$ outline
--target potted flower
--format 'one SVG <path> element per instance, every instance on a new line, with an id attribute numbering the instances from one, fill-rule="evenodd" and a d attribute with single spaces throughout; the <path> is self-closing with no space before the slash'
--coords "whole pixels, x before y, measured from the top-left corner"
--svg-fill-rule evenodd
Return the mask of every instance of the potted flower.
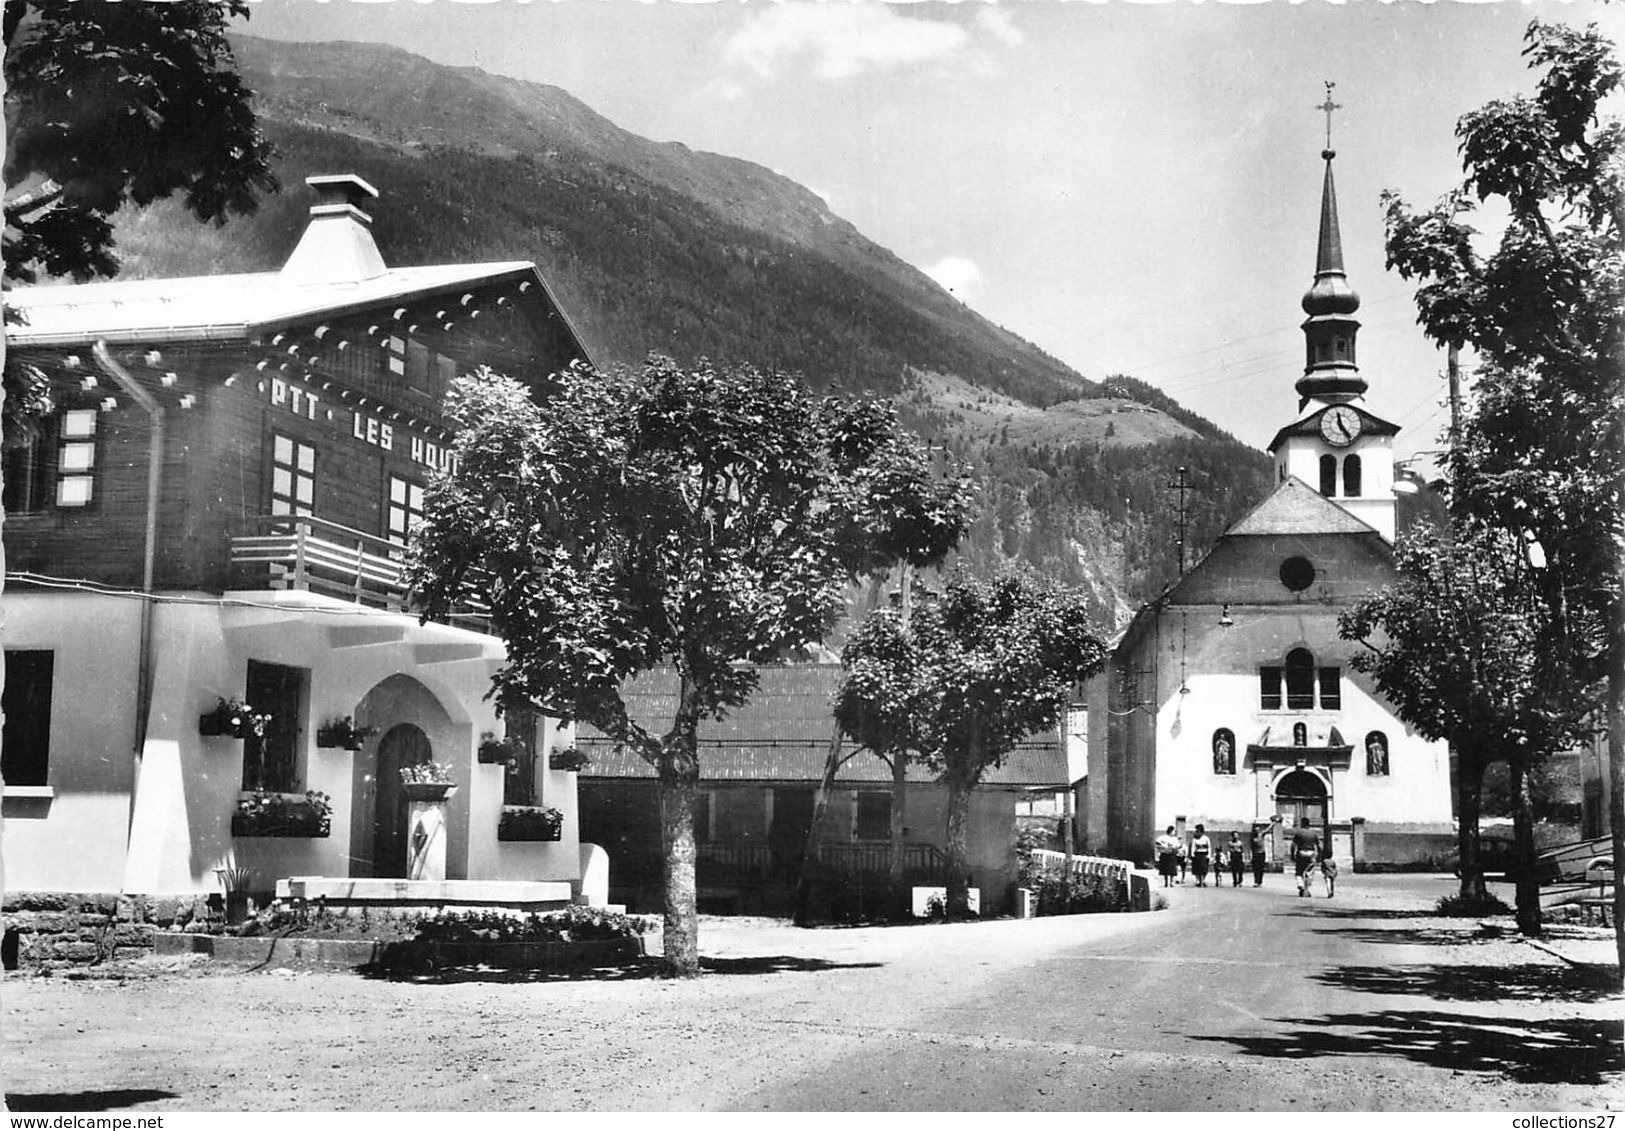
<path id="1" fill-rule="evenodd" d="M 563 815 L 557 808 L 528 806 L 506 806 L 502 808 L 497 832 L 499 841 L 557 841 L 561 839 Z"/>
<path id="2" fill-rule="evenodd" d="M 254 872 L 251 868 L 234 866 L 215 868 L 216 873 L 224 892 L 225 900 L 226 921 L 228 925 L 237 925 L 246 921 L 249 915 L 249 894 L 253 884 Z"/>
<path id="3" fill-rule="evenodd" d="M 330 835 L 331 815 L 331 800 L 327 794 L 316 791 L 307 791 L 302 798 L 281 793 L 258 790 L 251 795 L 240 799 L 232 817 L 231 830 L 234 837 L 326 837 Z"/>
<path id="4" fill-rule="evenodd" d="M 590 760 L 588 756 L 573 745 L 560 745 L 553 748 L 549 754 L 549 769 L 556 771 L 566 771 L 577 772 L 586 766 Z"/>
<path id="5" fill-rule="evenodd" d="M 241 699 L 220 697 L 212 710 L 200 716 L 199 733 L 205 736 L 227 736 L 235 738 L 247 738 L 250 734 L 262 739 L 273 717 L 268 713 L 257 712 Z"/>
<path id="6" fill-rule="evenodd" d="M 494 733 L 488 731 L 482 733 L 478 751 L 478 761 L 482 764 L 509 764 L 525 753 L 524 744 L 517 738 L 497 738 Z"/>
<path id="7" fill-rule="evenodd" d="M 403 791 L 410 801 L 443 801 L 456 787 L 451 774 L 451 765 L 444 763 L 425 762 L 401 767 L 400 772 Z"/>
<path id="8" fill-rule="evenodd" d="M 351 716 L 334 717 L 317 728 L 317 746 L 327 748 L 343 748 L 358 752 L 366 739 L 377 732 L 377 728 L 357 726 Z"/>

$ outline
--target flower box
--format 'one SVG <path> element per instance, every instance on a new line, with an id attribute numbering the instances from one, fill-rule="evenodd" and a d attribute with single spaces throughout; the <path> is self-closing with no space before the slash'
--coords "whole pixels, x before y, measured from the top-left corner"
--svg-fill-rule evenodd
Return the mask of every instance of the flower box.
<path id="1" fill-rule="evenodd" d="M 357 726 L 349 716 L 331 719 L 317 728 L 316 745 L 322 748 L 341 748 L 359 752 L 368 737 L 377 732 L 377 728 Z"/>
<path id="2" fill-rule="evenodd" d="M 522 756 L 526 752 L 523 743 L 513 738 L 499 739 L 487 731 L 482 737 L 478 750 L 477 758 L 480 764 L 506 764 Z"/>
<path id="3" fill-rule="evenodd" d="M 222 697 L 211 711 L 201 715 L 199 719 L 199 735 L 210 737 L 225 736 L 241 739 L 252 735 L 262 738 L 271 720 L 271 714 L 257 712 L 248 704 L 236 699 L 226 699 Z"/>
<path id="4" fill-rule="evenodd" d="M 563 815 L 559 809 L 527 806 L 503 806 L 499 820 L 497 835 L 498 841 L 557 841 L 561 840 Z"/>
<path id="5" fill-rule="evenodd" d="M 239 801 L 231 820 L 231 829 L 233 837 L 281 837 L 324 838 L 330 836 L 331 804 L 327 794 L 309 791 L 301 798 L 284 794 L 261 791 Z"/>
<path id="6" fill-rule="evenodd" d="M 575 747 L 555 747 L 549 754 L 549 770 L 578 772 L 588 764 L 590 759 L 586 754 Z"/>

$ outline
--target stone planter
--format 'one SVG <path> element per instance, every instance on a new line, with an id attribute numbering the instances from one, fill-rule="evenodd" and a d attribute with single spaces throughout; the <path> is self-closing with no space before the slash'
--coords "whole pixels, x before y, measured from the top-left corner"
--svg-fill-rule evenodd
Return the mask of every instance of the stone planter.
<path id="1" fill-rule="evenodd" d="M 444 802 L 457 787 L 454 783 L 417 783 L 403 782 L 401 787 L 407 800 L 411 802 Z"/>

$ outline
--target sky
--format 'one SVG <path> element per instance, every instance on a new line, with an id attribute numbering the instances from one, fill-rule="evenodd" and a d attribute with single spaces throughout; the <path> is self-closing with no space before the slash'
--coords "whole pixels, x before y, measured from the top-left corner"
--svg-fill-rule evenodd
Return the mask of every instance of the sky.
<path id="1" fill-rule="evenodd" d="M 1384 269 L 1382 190 L 1424 207 L 1460 182 L 1454 123 L 1489 100 L 1532 91 L 1536 76 L 1520 55 L 1530 19 L 1601 24 L 1617 44 L 1625 40 L 1625 4 L 1535 2 L 1090 3 L 1083 0 L 773 3 L 756 0 L 255 0 L 247 32 L 278 39 L 386 42 L 447 63 L 561 87 L 633 134 L 754 161 L 804 184 L 865 235 L 926 272 L 972 308 L 1095 380 L 1120 372 L 1145 380 L 1260 449 L 1294 414 L 1303 353 L 1301 297 L 1312 281 L 1327 122 L 1325 82 L 1335 82 L 1331 140 L 1348 279 L 1362 299 L 1358 354 L 1371 411 L 1400 426 L 1399 456 L 1435 450 L 1445 421 L 1443 359 L 1414 325 L 1413 287 Z"/>

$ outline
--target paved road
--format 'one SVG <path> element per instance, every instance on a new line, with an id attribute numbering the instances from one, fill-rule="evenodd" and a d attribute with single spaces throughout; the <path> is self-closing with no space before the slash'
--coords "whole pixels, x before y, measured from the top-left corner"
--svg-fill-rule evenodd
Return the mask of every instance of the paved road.
<path id="1" fill-rule="evenodd" d="M 1622 1105 L 1621 1000 L 1551 957 L 1511 939 L 1478 938 L 1474 926 L 1416 915 L 1449 887 L 1443 880 L 1350 876 L 1336 899 L 1298 900 L 1278 876 L 1260 890 L 1176 888 L 1160 913 L 884 929 L 800 931 L 778 925 L 707 920 L 701 935 L 710 975 L 680 984 L 641 976 L 591 979 L 452 977 L 430 984 L 387 983 L 333 973 L 164 974 L 121 981 L 7 979 L 3 994 L 5 1087 L 14 1107 L 363 1110 L 434 1108 L 616 1110 L 1575 1110 Z"/>

